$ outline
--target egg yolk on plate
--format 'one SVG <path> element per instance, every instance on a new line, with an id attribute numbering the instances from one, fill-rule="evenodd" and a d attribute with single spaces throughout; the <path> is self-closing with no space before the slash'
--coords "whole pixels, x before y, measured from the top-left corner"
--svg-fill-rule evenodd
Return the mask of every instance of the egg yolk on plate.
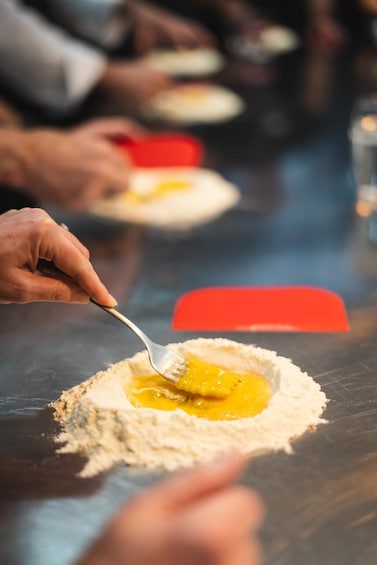
<path id="1" fill-rule="evenodd" d="M 210 420 L 231 420 L 252 417 L 263 411 L 267 407 L 272 395 L 271 387 L 265 378 L 256 372 L 240 373 L 218 367 L 194 358 L 187 360 L 187 370 L 180 378 L 177 383 L 170 382 L 157 374 L 133 377 L 131 381 L 127 386 L 125 392 L 132 405 L 138 408 L 145 407 L 168 411 L 180 409 L 191 415 Z"/>
<path id="2" fill-rule="evenodd" d="M 133 191 L 131 190 L 125 193 L 123 197 L 125 201 L 138 203 L 145 202 L 156 199 L 164 197 L 171 192 L 175 192 L 189 189 L 192 185 L 191 181 L 176 179 L 168 180 L 162 181 L 158 183 L 149 190 L 143 193 L 144 192 Z"/>

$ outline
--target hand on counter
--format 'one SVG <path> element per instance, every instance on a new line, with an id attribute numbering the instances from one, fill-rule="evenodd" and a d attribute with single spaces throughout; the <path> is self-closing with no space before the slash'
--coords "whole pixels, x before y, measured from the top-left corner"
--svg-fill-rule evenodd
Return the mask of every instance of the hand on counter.
<path id="1" fill-rule="evenodd" d="M 104 117 L 89 120 L 75 127 L 70 130 L 72 133 L 89 136 L 111 141 L 127 138 L 133 140 L 140 138 L 149 134 L 149 130 L 131 118 L 117 117 Z"/>
<path id="2" fill-rule="evenodd" d="M 183 565 L 256 565 L 260 563 L 260 547 L 256 536 L 262 520 L 263 511 L 261 502 L 257 494 L 252 490 L 234 483 L 245 466 L 245 459 L 237 455 L 232 455 L 209 465 L 187 470 L 134 497 L 111 521 L 101 535 L 84 556 L 76 565 Z"/>
<path id="3" fill-rule="evenodd" d="M 133 22 L 133 30 L 135 50 L 139 53 L 144 53 L 156 47 L 169 45 L 173 47 L 182 48 L 194 48 L 215 43 L 215 38 L 206 27 L 199 23 L 177 15 L 170 11 L 146 2 L 132 0 L 128 2 L 126 8 Z"/>
<path id="4" fill-rule="evenodd" d="M 117 302 L 109 293 L 95 272 L 89 260 L 89 252 L 75 236 L 58 224 L 44 211 L 40 209 L 25 208 L 21 210 L 11 210 L 0 216 L 0 303 L 22 303 L 40 301 L 51 301 L 81 303 L 87 303 L 90 297 L 101 304 L 113 307 Z M 38 261 L 41 257 L 53 262 L 67 277 L 52 278 L 44 276 L 36 272 Z"/>
<path id="5" fill-rule="evenodd" d="M 159 92 L 168 89 L 173 83 L 171 79 L 167 74 L 155 69 L 148 63 L 142 59 L 130 62 L 116 61 L 109 61 L 97 86 L 100 92 L 104 94 L 107 98 L 122 102 L 123 107 L 134 112 L 138 112 L 144 103 Z"/>
<path id="6" fill-rule="evenodd" d="M 96 200 L 117 194 L 127 189 L 130 166 L 125 157 L 117 151 L 111 143 L 94 135 L 84 135 L 77 133 L 64 133 L 47 129 L 25 131 L 5 130 L 0 131 L 0 151 L 2 158 L 0 165 L 0 182 L 17 189 L 22 189 L 38 201 L 51 203 L 59 206 L 76 210 L 85 209 Z"/>

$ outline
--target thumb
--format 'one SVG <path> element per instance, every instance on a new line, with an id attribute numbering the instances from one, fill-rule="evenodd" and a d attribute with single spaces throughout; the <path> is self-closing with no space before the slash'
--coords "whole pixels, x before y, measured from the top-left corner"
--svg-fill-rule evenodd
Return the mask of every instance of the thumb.
<path id="1" fill-rule="evenodd" d="M 209 464 L 184 471 L 158 485 L 152 494 L 155 498 L 155 502 L 158 504 L 161 497 L 161 506 L 170 509 L 178 507 L 194 501 L 204 496 L 208 496 L 225 487 L 237 479 L 241 474 L 245 468 L 247 463 L 247 458 L 237 453 L 232 453 Z"/>

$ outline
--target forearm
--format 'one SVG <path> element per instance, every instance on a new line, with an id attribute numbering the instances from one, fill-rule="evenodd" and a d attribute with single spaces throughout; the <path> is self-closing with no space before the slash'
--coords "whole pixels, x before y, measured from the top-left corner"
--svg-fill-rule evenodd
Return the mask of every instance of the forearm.
<path id="1" fill-rule="evenodd" d="M 25 98 L 52 111 L 61 112 L 69 111 L 80 103 L 93 88 L 104 69 L 105 59 L 99 51 L 71 38 L 42 18 L 35 12 L 26 8 L 15 0 L 0 0 L 0 77 L 13 89 Z"/>
<path id="2" fill-rule="evenodd" d="M 21 131 L 6 129 L 0 129 L 0 185 L 5 185 L 12 188 L 21 188 L 27 186 L 27 171 L 30 170 L 32 158 L 28 149 L 27 134 Z"/>
<path id="3" fill-rule="evenodd" d="M 127 10 L 128 0 L 50 0 L 49 4 L 51 4 L 50 10 L 53 20 L 67 29 L 73 32 L 78 36 L 89 40 L 104 47 L 112 47 L 117 45 L 123 38 L 129 27 L 129 14 Z"/>
<path id="4" fill-rule="evenodd" d="M 335 6 L 334 0 L 308 0 L 309 13 L 312 18 L 317 19 L 323 19 L 332 17 L 334 12 Z"/>

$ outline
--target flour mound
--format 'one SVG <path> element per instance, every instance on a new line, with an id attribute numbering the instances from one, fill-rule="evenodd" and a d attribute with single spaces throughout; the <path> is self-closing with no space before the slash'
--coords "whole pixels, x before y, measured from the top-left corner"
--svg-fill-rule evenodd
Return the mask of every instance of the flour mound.
<path id="1" fill-rule="evenodd" d="M 222 69 L 225 64 L 224 58 L 220 52 L 211 48 L 198 48 L 194 49 L 183 49 L 179 50 L 163 49 L 159 49 L 151 52 L 146 58 L 146 62 L 157 69 L 172 76 L 188 77 L 203 76 L 215 73 Z"/>
<path id="2" fill-rule="evenodd" d="M 231 119 L 244 112 L 246 105 L 242 98 L 232 91 L 222 86 L 211 84 L 197 84 L 192 83 L 178 85 L 167 90 L 159 92 L 146 103 L 143 109 L 143 114 L 145 118 L 155 120 L 161 119 L 174 124 L 183 124 L 220 123 Z"/>
<path id="3" fill-rule="evenodd" d="M 130 176 L 130 182 L 129 191 L 134 194 L 144 194 L 160 183 L 172 181 L 185 182 L 189 183 L 189 189 L 180 191 L 174 191 L 159 198 L 138 202 L 127 201 L 121 196 L 101 200 L 93 205 L 91 211 L 96 215 L 164 229 L 185 230 L 212 221 L 236 205 L 240 199 L 240 192 L 236 186 L 226 180 L 215 171 L 202 168 L 169 168 L 136 169 Z"/>
<path id="4" fill-rule="evenodd" d="M 126 383 L 133 377 L 152 373 L 146 351 L 115 364 L 62 394 L 52 405 L 55 417 L 62 425 L 63 431 L 56 440 L 65 445 L 58 450 L 62 453 L 80 453 L 89 459 L 80 475 L 84 477 L 92 476 L 119 463 L 172 470 L 179 467 L 207 461 L 236 449 L 246 454 L 256 455 L 269 451 L 284 450 L 291 453 L 290 442 L 308 429 L 326 421 L 320 418 L 328 400 L 318 384 L 288 359 L 268 350 L 220 338 L 216 339 L 199 338 L 182 343 L 170 344 L 170 348 L 183 356 L 196 356 L 206 362 L 244 373 L 255 371 L 264 376 L 274 392 L 267 408 L 255 417 L 224 421 L 207 420 L 190 415 L 181 410 L 165 411 L 148 408 L 136 408 L 129 402 L 124 391 Z"/>

